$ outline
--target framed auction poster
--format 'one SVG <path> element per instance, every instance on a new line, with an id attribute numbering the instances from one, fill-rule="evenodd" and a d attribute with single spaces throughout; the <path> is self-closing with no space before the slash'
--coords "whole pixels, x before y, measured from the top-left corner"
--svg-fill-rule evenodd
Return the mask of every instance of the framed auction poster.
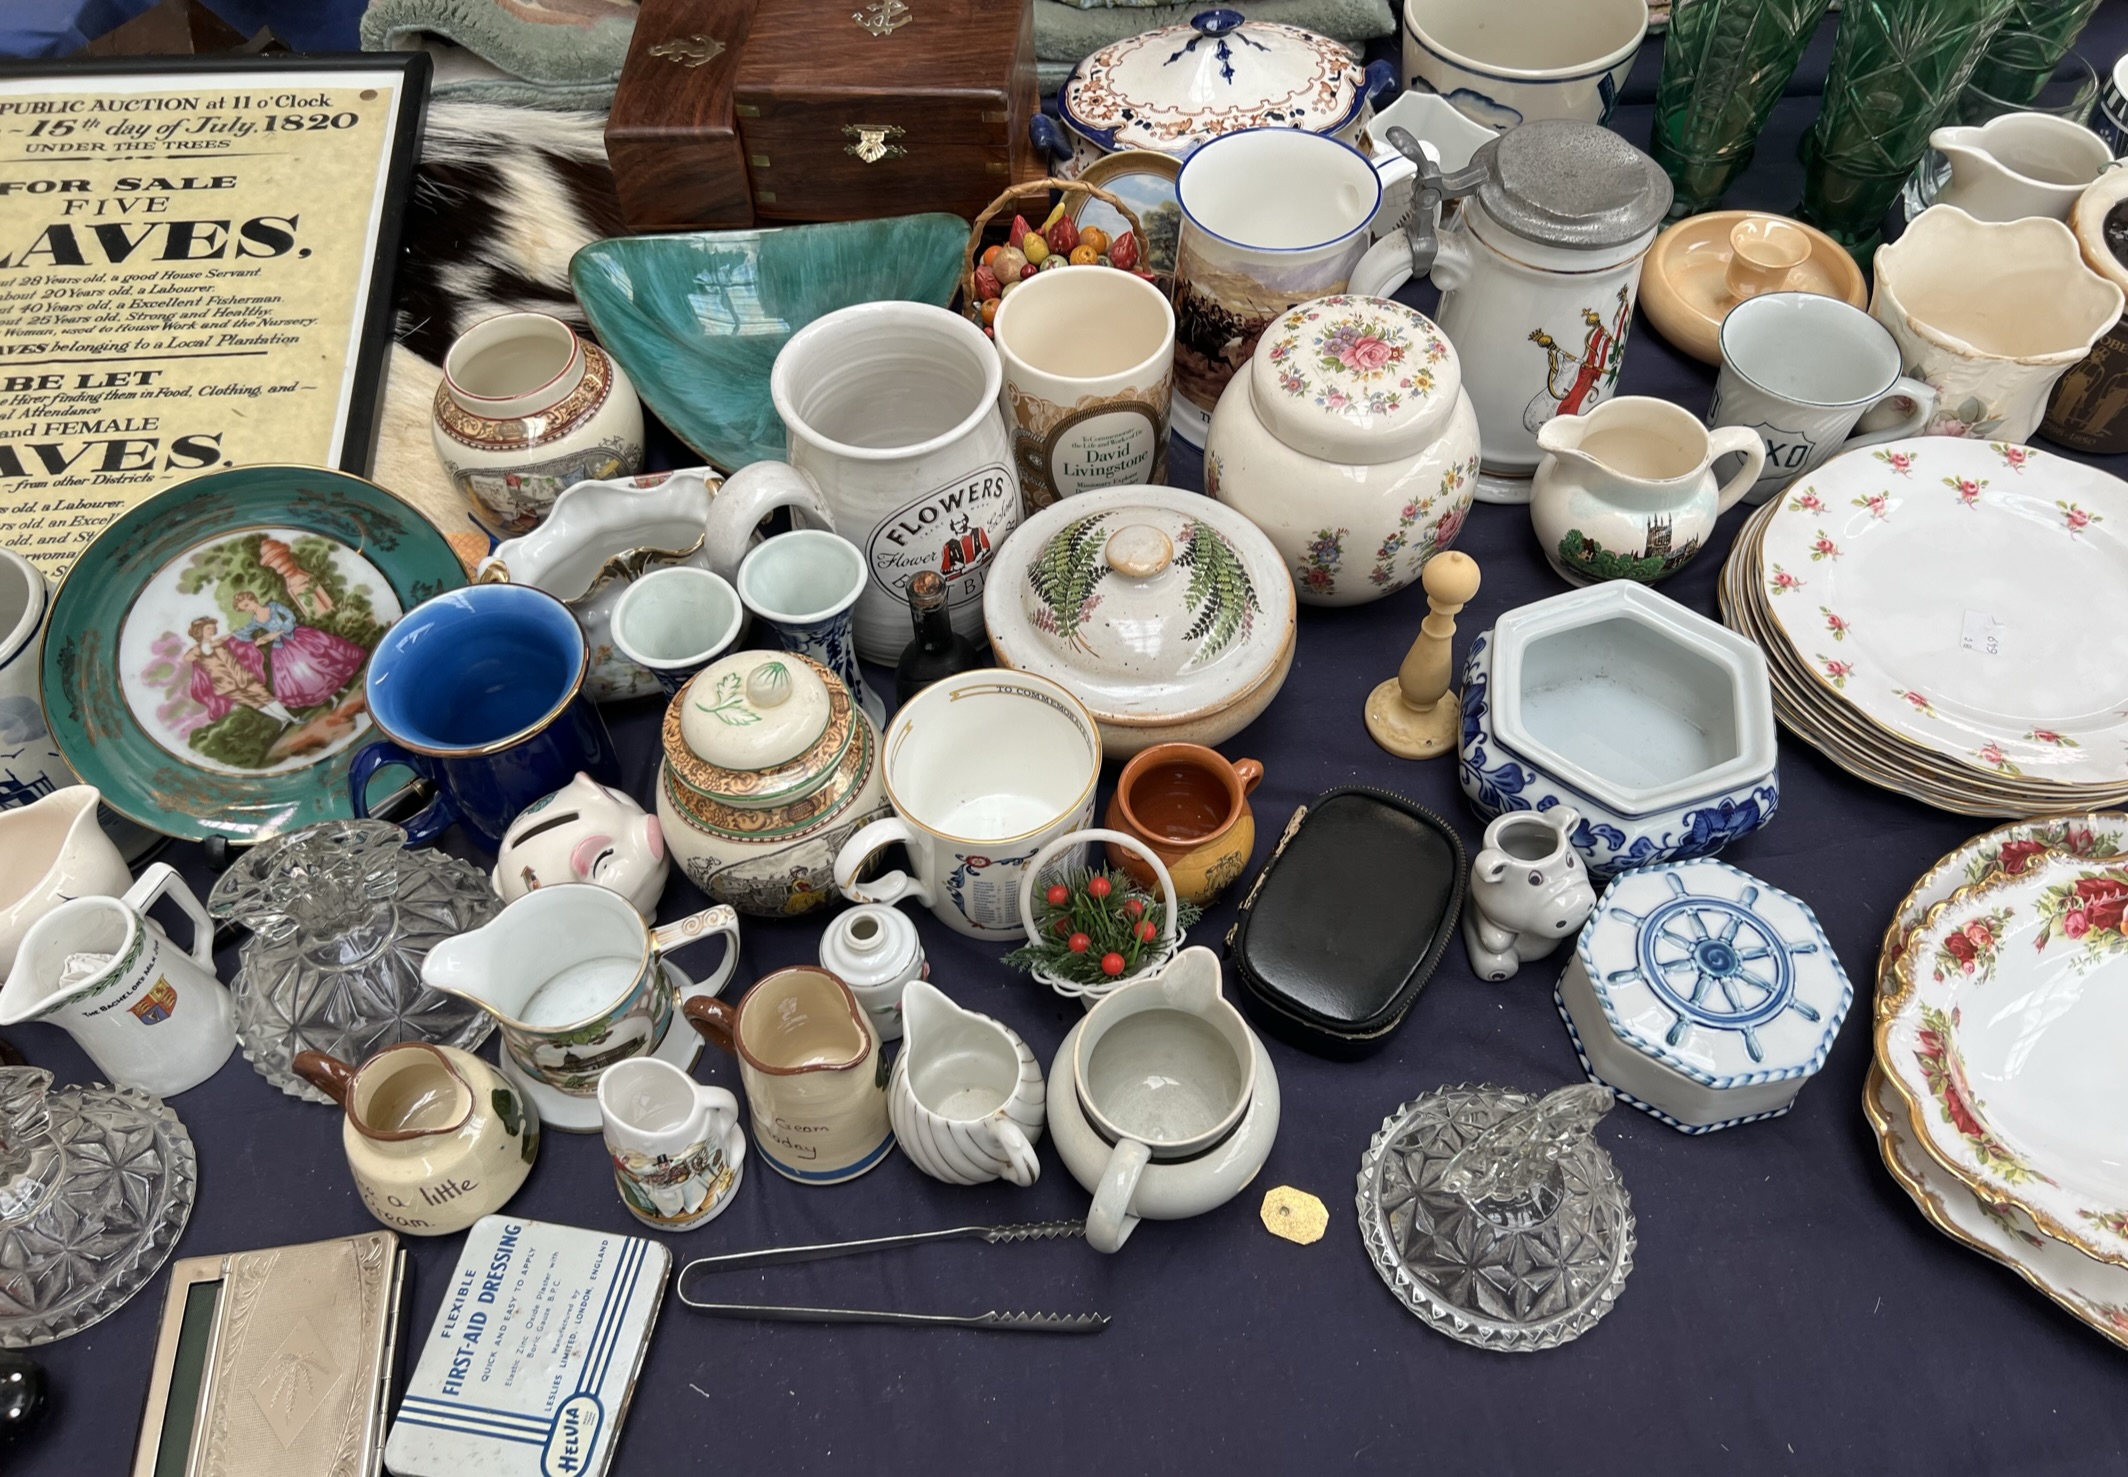
<path id="1" fill-rule="evenodd" d="M 57 580 L 110 520 L 175 481 L 212 469 L 257 462 L 303 463 L 366 473 L 373 452 L 390 326 L 390 276 L 418 144 L 431 64 L 421 52 L 338 57 L 101 59 L 70 64 L 0 63 L 0 541 Z"/>

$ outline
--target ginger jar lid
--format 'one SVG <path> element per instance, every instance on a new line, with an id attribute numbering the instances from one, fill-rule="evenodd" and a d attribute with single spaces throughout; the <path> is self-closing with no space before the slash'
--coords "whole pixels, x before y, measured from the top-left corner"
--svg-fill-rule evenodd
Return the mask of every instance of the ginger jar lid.
<path id="1" fill-rule="evenodd" d="M 1146 149 L 1181 158 L 1212 138 L 1248 128 L 1282 127 L 1334 134 L 1355 120 L 1371 94 L 1367 68 L 1342 44 L 1294 25 L 1248 20 L 1237 10 L 1207 9 L 1187 22 L 1127 37 L 1088 55 L 1058 92 L 1059 113 L 1070 128 L 1107 151 Z"/>
<path id="2" fill-rule="evenodd" d="M 1293 637 L 1295 600 L 1291 578 L 1271 542 L 1248 519 L 1212 498 L 1143 484 L 1084 493 L 1057 502 L 1028 520 L 1005 546 L 985 590 L 985 619 L 1000 664 L 1048 678 L 1070 689 L 1102 722 L 1162 722 L 1221 711 L 1279 670 Z"/>
<path id="3" fill-rule="evenodd" d="M 1258 416 L 1275 438 L 1305 456 L 1341 464 L 1374 464 L 1417 456 L 1442 433 L 1461 389 L 1460 360 L 1444 333 L 1428 317 L 1392 299 L 1338 294 L 1300 304 L 1272 323 L 1261 336 L 1252 363 L 1252 399 Z"/>
<path id="4" fill-rule="evenodd" d="M 815 787 L 834 771 L 862 719 L 839 680 L 821 664 L 795 653 L 752 651 L 728 655 L 697 674 L 670 704 L 664 721 L 663 744 L 667 765 L 679 783 L 705 797 L 741 805 L 773 804 Z"/>

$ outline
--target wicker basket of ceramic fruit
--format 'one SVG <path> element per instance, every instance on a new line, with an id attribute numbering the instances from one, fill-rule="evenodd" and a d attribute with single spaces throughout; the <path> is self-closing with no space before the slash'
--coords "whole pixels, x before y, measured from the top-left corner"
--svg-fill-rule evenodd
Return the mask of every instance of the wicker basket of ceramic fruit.
<path id="1" fill-rule="evenodd" d="M 1141 270 L 1143 231 L 1138 215 L 1116 195 L 1082 181 L 1042 179 L 1011 187 L 993 201 L 973 222 L 963 274 L 962 299 L 966 315 L 989 331 L 1001 300 L 1021 281 L 1043 271 L 1085 266 L 1121 269 L 1153 281 L 1152 274 Z M 1130 228 L 1113 236 L 1097 226 L 1079 227 L 1070 213 L 1076 198 L 1098 200 L 1120 213 Z M 1008 209 L 1013 212 L 1003 242 L 983 244 L 992 224 Z M 1021 209 L 1029 203 L 1040 209 L 1053 191 L 1059 197 L 1039 225 L 1031 223 Z"/>

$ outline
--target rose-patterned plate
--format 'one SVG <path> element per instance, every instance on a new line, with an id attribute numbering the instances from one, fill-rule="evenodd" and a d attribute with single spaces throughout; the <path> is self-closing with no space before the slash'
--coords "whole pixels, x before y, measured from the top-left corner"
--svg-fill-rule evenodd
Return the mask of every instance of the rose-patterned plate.
<path id="1" fill-rule="evenodd" d="M 1891 996 L 1879 1016 L 1876 1059 L 1907 1104 L 1915 1134 L 1932 1157 L 1991 1204 L 2017 1206 L 2044 1232 L 2098 1259 L 2128 1265 L 2128 1077 L 2119 1065 L 2128 1042 L 2128 858 L 2099 859 L 2056 851 L 2019 871 L 1959 889 L 1935 907 L 1892 967 Z"/>
<path id="2" fill-rule="evenodd" d="M 2118 618 L 2120 591 L 2128 586 L 2128 485 L 2093 468 L 2023 446 L 1933 436 L 1842 454 L 1786 493 L 1761 527 L 1754 601 L 1799 667 L 1818 683 L 1820 703 L 1983 775 L 2039 785 L 2119 785 L 2128 779 L 2128 625 Z"/>

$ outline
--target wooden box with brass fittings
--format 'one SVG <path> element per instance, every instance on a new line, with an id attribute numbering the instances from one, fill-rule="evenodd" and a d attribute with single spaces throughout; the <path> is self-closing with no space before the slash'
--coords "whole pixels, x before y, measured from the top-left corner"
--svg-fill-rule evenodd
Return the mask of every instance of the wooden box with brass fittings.
<path id="1" fill-rule="evenodd" d="M 1041 177 L 1045 166 L 1030 137 L 1029 120 L 1039 107 L 1029 0 L 643 0 L 605 136 L 624 219 L 632 230 L 739 228 L 761 223 L 846 220 L 937 210 L 971 217 L 1010 183 Z"/>

